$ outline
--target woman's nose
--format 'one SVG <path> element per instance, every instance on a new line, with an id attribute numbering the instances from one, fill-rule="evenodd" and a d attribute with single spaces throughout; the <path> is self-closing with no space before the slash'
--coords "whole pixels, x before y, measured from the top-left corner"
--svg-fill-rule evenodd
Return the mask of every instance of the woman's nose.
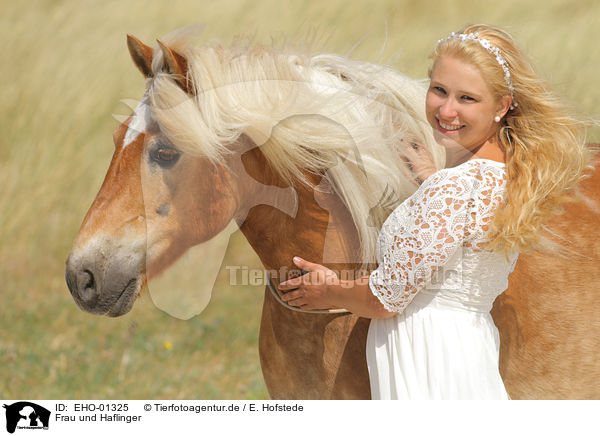
<path id="1" fill-rule="evenodd" d="M 440 110 L 440 115 L 445 119 L 449 119 L 454 118 L 458 115 L 457 114 L 456 108 L 454 102 L 451 98 L 447 98 L 441 106 L 439 110 Z"/>

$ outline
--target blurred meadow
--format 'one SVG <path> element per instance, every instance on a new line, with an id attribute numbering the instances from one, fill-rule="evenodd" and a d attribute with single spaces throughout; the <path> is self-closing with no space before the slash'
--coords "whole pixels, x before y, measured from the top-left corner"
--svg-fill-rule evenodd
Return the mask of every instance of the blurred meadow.
<path id="1" fill-rule="evenodd" d="M 64 263 L 80 224 L 102 182 L 113 151 L 112 132 L 118 126 L 111 114 L 129 114 L 123 99 L 140 99 L 144 89 L 143 79 L 130 60 L 124 39 L 130 32 L 149 45 L 166 32 L 192 23 L 206 23 L 205 38 L 219 37 L 226 41 L 239 34 L 254 35 L 257 41 L 269 42 L 271 38 L 299 39 L 315 31 L 323 37 L 322 50 L 344 53 L 355 47 L 352 57 L 389 64 L 411 77 L 426 77 L 429 50 L 436 41 L 469 22 L 491 23 L 508 29 L 534 60 L 541 74 L 582 114 L 600 119 L 600 88 L 596 79 L 600 68 L 600 4 L 597 0 L 561 1 L 556 0 L 483 2 L 476 0 L 387 0 L 319 1 L 232 0 L 115 1 L 36 0 L 0 3 L 0 37 L 5 47 L 0 69 L 0 118 L 3 132 L 0 142 L 0 397 L 43 399 L 262 399 L 268 397 L 259 366 L 257 343 L 263 293 L 262 286 L 230 286 L 227 266 L 261 267 L 259 261 L 239 232 L 232 234 L 208 309 L 189 320 L 180 320 L 158 309 L 147 294 L 142 296 L 128 315 L 115 319 L 89 315 L 77 309 L 64 282 Z M 600 131 L 592 130 L 589 141 L 600 141 Z"/>

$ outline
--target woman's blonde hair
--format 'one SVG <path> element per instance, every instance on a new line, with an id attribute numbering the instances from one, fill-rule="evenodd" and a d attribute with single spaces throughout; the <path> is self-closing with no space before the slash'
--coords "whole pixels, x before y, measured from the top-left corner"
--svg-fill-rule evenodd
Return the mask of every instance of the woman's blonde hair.
<path id="1" fill-rule="evenodd" d="M 543 235 L 543 224 L 552 215 L 561 211 L 561 204 L 573 197 L 569 194 L 581 179 L 590 161 L 590 149 L 586 146 L 585 133 L 586 123 L 575 116 L 570 109 L 561 103 L 546 81 L 537 75 L 531 63 L 515 43 L 509 34 L 498 28 L 486 25 L 477 24 L 464 27 L 459 34 L 478 33 L 478 38 L 487 40 L 500 51 L 507 64 L 513 89 L 512 96 L 517 106 L 509 110 L 501 122 L 497 138 L 505 154 L 507 177 L 507 188 L 503 203 L 496 212 L 489 233 L 489 249 L 502 252 L 519 251 L 538 245 Z M 439 41 L 430 57 L 435 62 L 443 55 L 452 56 L 477 67 L 497 100 L 511 93 L 505 74 L 495 55 L 482 46 L 478 41 L 453 37 Z"/>

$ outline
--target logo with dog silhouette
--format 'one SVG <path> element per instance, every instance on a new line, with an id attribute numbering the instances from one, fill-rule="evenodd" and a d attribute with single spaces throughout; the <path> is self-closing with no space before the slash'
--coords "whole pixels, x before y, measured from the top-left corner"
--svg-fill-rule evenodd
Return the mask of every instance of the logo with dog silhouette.
<path id="1" fill-rule="evenodd" d="M 7 405 L 2 405 L 6 410 L 6 428 L 9 433 L 14 433 L 16 429 L 48 429 L 50 416 L 51 412 L 43 407 L 31 402 L 22 401 Z"/>

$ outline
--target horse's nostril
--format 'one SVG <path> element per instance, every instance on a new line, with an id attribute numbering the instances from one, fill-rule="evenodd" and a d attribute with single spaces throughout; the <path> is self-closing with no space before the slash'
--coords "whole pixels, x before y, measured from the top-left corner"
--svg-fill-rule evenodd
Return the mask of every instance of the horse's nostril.
<path id="1" fill-rule="evenodd" d="M 74 298 L 80 303 L 84 303 L 86 306 L 90 305 L 90 306 L 94 305 L 99 297 L 99 291 L 97 281 L 97 279 L 91 269 L 86 268 L 77 261 L 70 257 L 67 259 L 66 266 L 65 277 L 69 289 Z"/>
<path id="2" fill-rule="evenodd" d="M 86 274 L 87 273 L 89 277 L 88 282 L 85 284 L 84 289 L 88 289 L 89 288 L 94 289 L 95 287 L 95 282 L 93 274 L 91 271 L 86 269 L 85 271 L 84 269 L 84 274 Z"/>
<path id="3" fill-rule="evenodd" d="M 90 270 L 86 269 L 78 273 L 78 287 L 80 296 L 84 301 L 89 302 L 98 297 L 97 296 L 96 284 L 93 273 Z"/>

